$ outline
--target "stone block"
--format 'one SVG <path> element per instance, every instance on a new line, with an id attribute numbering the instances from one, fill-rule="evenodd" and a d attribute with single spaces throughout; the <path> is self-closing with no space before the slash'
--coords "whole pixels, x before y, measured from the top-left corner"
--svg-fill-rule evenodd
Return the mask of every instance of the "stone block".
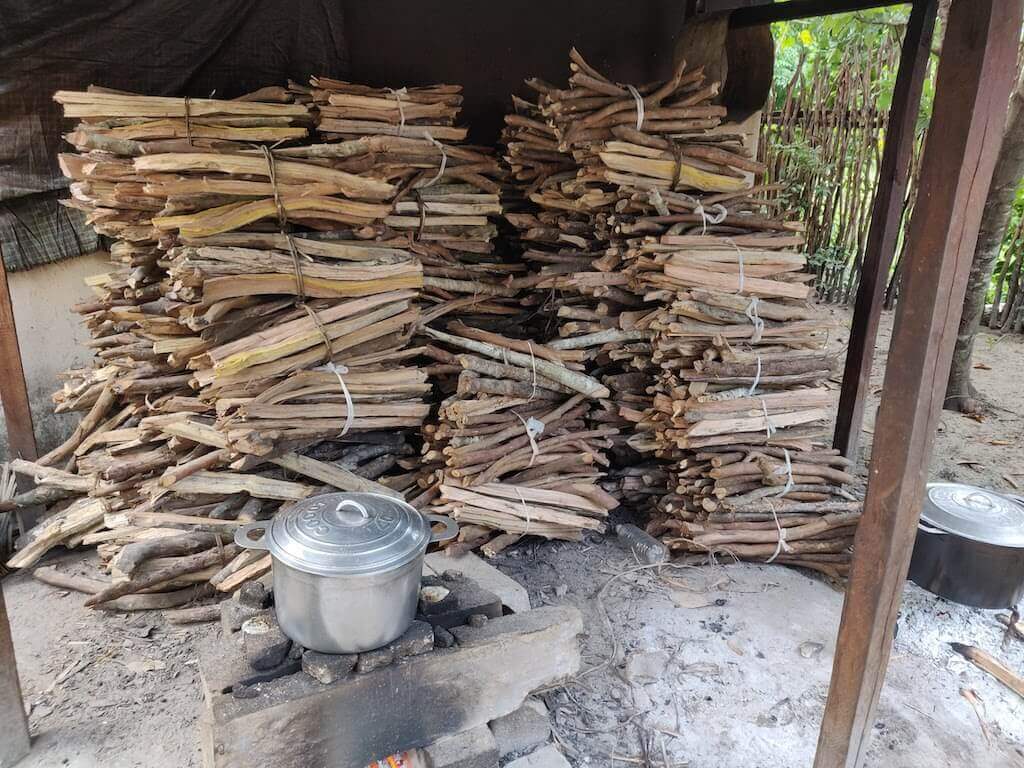
<path id="1" fill-rule="evenodd" d="M 237 592 L 237 601 L 244 606 L 258 610 L 268 608 L 270 604 L 270 594 L 264 584 L 258 581 L 250 581 L 242 585 Z"/>
<path id="2" fill-rule="evenodd" d="M 499 753 L 503 757 L 513 753 L 524 752 L 545 743 L 550 739 L 551 727 L 547 708 L 540 700 L 529 699 L 523 706 L 509 714 L 491 721 L 490 728 L 495 739 Z"/>
<path id="3" fill-rule="evenodd" d="M 524 612 L 530 610 L 531 606 L 527 589 L 522 585 L 473 553 L 467 553 L 453 558 L 442 552 L 426 554 L 424 573 L 438 575 L 448 571 L 457 572 L 473 580 L 481 587 L 497 595 L 504 605 L 516 613 Z"/>
<path id="4" fill-rule="evenodd" d="M 499 755 L 495 738 L 487 726 L 481 725 L 466 731 L 442 738 L 421 751 L 427 768 L 497 768 Z"/>
<path id="5" fill-rule="evenodd" d="M 505 764 L 505 768 L 571 768 L 570 764 L 561 752 L 552 744 Z"/>
<path id="6" fill-rule="evenodd" d="M 578 671 L 580 663 L 578 636 L 583 627 L 580 611 L 568 606 L 550 606 L 491 620 L 464 644 L 419 655 L 367 674 L 352 675 L 327 686 L 299 673 L 255 686 L 257 697 L 236 700 L 225 685 L 223 669 L 237 669 L 237 662 L 223 658 L 235 649 L 224 642 L 211 659 L 202 658 L 200 668 L 204 684 L 204 757 L 207 768 L 250 768 L 255 764 L 286 768 L 363 768 L 375 758 L 433 744 L 441 738 L 478 727 L 518 709 L 531 691 L 560 682 Z"/>
<path id="7" fill-rule="evenodd" d="M 221 602 L 221 623 L 223 632 L 226 637 L 230 637 L 240 631 L 242 624 L 248 619 L 258 616 L 266 616 L 270 614 L 268 610 L 243 604 L 233 598 Z"/>
<path id="8" fill-rule="evenodd" d="M 359 654 L 356 668 L 358 673 L 365 674 L 389 665 L 393 662 L 395 657 L 393 649 L 389 646 L 384 647 L 364 652 Z"/>
<path id="9" fill-rule="evenodd" d="M 326 654 L 308 650 L 302 655 L 302 670 L 323 685 L 328 685 L 349 675 L 355 668 L 358 658 L 357 654 Z"/>
<path id="10" fill-rule="evenodd" d="M 391 643 L 389 647 L 393 652 L 395 659 L 399 659 L 422 654 L 431 651 L 434 646 L 434 631 L 432 626 L 427 622 L 417 620 L 413 622 L 403 635 Z"/>
<path id="11" fill-rule="evenodd" d="M 245 620 L 241 626 L 243 652 L 247 661 L 253 669 L 261 671 L 269 670 L 279 666 L 285 661 L 291 648 L 291 641 L 283 632 L 275 620 L 269 615 L 260 615 Z"/>

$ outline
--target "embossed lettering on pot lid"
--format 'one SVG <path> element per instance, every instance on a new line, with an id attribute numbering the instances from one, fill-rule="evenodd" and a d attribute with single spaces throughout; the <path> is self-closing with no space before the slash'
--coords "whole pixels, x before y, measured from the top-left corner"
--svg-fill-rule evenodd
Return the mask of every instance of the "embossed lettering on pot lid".
<path id="1" fill-rule="evenodd" d="M 298 502 L 289 510 L 276 516 L 267 531 L 268 546 L 272 555 L 293 568 L 318 575 L 352 575 L 384 572 L 401 567 L 424 552 L 430 535 L 429 525 L 416 509 L 401 501 L 387 496 L 365 493 L 338 493 L 318 496 Z"/>
<path id="2" fill-rule="evenodd" d="M 964 484 L 950 483 L 934 483 L 928 485 L 921 519 L 924 524 L 978 542 L 1011 547 L 1024 547 L 1024 504 L 1020 500 L 993 491 Z"/>

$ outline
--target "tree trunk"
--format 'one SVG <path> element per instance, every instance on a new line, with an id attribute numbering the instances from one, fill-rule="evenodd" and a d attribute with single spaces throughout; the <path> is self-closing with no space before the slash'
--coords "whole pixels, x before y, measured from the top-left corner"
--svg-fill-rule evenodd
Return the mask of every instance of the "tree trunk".
<path id="1" fill-rule="evenodd" d="M 986 296 L 994 265 L 998 258 L 1006 231 L 1017 186 L 1024 173 L 1024 69 L 1021 69 L 1011 98 L 1006 127 L 995 171 L 987 197 L 971 270 L 946 391 L 945 405 L 947 409 L 973 413 L 977 408 L 977 392 L 971 380 L 973 346 L 985 305 Z"/>

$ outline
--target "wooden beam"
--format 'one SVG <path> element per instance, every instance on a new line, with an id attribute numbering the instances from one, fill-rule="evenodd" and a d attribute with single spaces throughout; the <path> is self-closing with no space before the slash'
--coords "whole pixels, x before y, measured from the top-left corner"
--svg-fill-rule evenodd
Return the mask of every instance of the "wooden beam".
<path id="1" fill-rule="evenodd" d="M 791 0 L 787 2 L 775 2 L 775 0 L 695 0 L 692 7 L 695 15 L 725 12 L 731 12 L 730 27 L 735 28 L 763 25 L 778 21 L 806 18 L 863 10 L 877 7 L 903 4 L 910 0 Z"/>
<path id="2" fill-rule="evenodd" d="M 3 730 L 0 736 L 0 766 L 12 766 L 29 753 L 30 743 L 28 725 L 18 677 L 10 628 L 2 585 L 0 585 L 0 722 Z"/>
<path id="3" fill-rule="evenodd" d="M 869 389 L 879 323 L 889 273 L 899 234 L 913 151 L 923 83 L 928 69 L 937 4 L 936 0 L 915 0 L 907 26 L 891 105 L 872 216 L 865 250 L 849 341 L 835 430 L 834 446 L 847 458 L 856 461 L 866 401 Z"/>
<path id="4" fill-rule="evenodd" d="M 6 271 L 3 261 L 2 247 L 0 250 L 0 398 L 7 431 L 10 457 L 32 460 L 38 457 L 30 408 Z"/>
<path id="5" fill-rule="evenodd" d="M 909 228 L 903 288 L 890 349 L 862 520 L 858 527 L 829 690 L 814 768 L 858 768 L 864 763 L 891 648 L 894 627 L 916 534 L 926 477 L 979 226 L 1005 123 L 1021 28 L 1022 0 L 953 0 L 938 72 L 933 114 L 922 165 L 919 195 Z"/>

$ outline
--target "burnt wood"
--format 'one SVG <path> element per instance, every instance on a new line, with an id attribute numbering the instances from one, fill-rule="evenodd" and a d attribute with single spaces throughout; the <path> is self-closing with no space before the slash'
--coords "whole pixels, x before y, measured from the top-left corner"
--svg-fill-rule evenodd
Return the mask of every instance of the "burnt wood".
<path id="1" fill-rule="evenodd" d="M 905 34 L 890 112 L 887 132 L 850 334 L 833 445 L 847 458 L 855 460 L 859 443 L 865 404 L 869 388 L 879 322 L 884 300 L 888 275 L 894 256 L 901 223 L 923 84 L 927 72 L 937 5 L 936 0 L 918 0 L 913 7 Z"/>
<path id="2" fill-rule="evenodd" d="M 885 384 L 876 429 L 870 476 L 839 632 L 828 700 L 819 739 L 814 768 L 859 768 L 864 762 L 891 649 L 894 627 L 915 538 L 930 457 L 983 208 L 999 148 L 1015 66 L 1021 22 L 1021 0 L 953 0 L 939 70 L 929 139 L 922 161 L 921 190 L 908 233 L 905 280 L 889 352 Z"/>

